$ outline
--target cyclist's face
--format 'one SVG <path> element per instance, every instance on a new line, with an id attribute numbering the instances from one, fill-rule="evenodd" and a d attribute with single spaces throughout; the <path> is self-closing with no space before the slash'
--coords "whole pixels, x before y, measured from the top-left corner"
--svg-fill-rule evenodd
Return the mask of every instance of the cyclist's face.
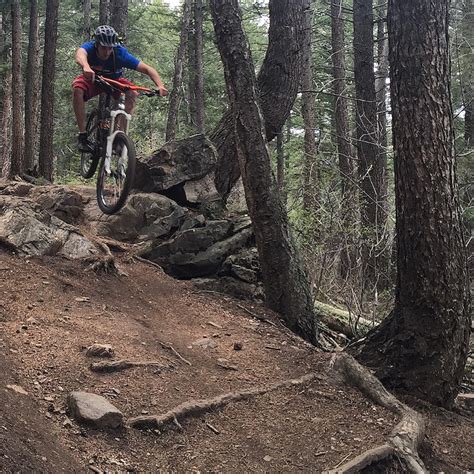
<path id="1" fill-rule="evenodd" d="M 113 48 L 100 45 L 98 45 L 97 49 L 98 57 L 103 60 L 108 59 L 108 58 L 111 54 L 113 50 Z"/>

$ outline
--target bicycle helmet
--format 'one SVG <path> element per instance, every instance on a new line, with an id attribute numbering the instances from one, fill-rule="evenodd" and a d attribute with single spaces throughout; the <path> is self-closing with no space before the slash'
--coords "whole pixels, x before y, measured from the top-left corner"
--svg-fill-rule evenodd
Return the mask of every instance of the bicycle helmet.
<path id="1" fill-rule="evenodd" d="M 115 47 L 119 45 L 118 35 L 115 30 L 111 26 L 105 25 L 100 25 L 95 31 L 94 36 L 97 43 L 103 46 L 108 47 Z"/>

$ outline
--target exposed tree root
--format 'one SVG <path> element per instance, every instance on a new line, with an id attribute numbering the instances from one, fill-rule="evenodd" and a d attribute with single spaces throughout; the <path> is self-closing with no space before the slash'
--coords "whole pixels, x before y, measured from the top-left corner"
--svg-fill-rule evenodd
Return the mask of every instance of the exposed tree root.
<path id="1" fill-rule="evenodd" d="M 124 359 L 125 360 L 109 361 L 102 361 L 93 363 L 90 365 L 90 369 L 95 372 L 99 372 L 106 373 L 115 372 L 125 370 L 134 367 L 141 367 L 145 366 L 154 367 L 160 370 L 169 367 L 165 366 L 159 362 L 153 361 L 132 361 Z"/>
<path id="2" fill-rule="evenodd" d="M 401 402 L 386 390 L 380 381 L 367 369 L 362 366 L 351 356 L 346 353 L 337 353 L 331 363 L 335 371 L 341 374 L 346 382 L 356 387 L 370 399 L 400 416 L 401 420 L 395 427 L 384 444 L 375 448 L 368 450 L 334 470 L 329 471 L 329 473 L 352 473 L 359 472 L 366 467 L 391 457 L 397 457 L 404 461 L 408 470 L 415 473 L 426 473 L 427 471 L 417 452 L 418 447 L 424 437 L 425 429 L 425 423 L 422 415 Z"/>
<path id="3" fill-rule="evenodd" d="M 117 273 L 118 270 L 115 264 L 115 259 L 106 243 L 101 240 L 97 238 L 93 238 L 92 241 L 99 247 L 102 252 L 102 255 L 96 256 L 88 260 L 91 264 L 91 268 L 94 272 L 99 273 Z"/>
<path id="4" fill-rule="evenodd" d="M 232 402 L 241 401 L 282 388 L 292 386 L 305 384 L 317 378 L 317 374 L 311 373 L 296 379 L 285 380 L 263 387 L 227 393 L 210 399 L 191 400 L 181 404 L 169 411 L 161 415 L 139 416 L 128 420 L 128 425 L 134 428 L 143 429 L 163 429 L 187 418 L 196 417 L 202 414 L 222 407 Z"/>

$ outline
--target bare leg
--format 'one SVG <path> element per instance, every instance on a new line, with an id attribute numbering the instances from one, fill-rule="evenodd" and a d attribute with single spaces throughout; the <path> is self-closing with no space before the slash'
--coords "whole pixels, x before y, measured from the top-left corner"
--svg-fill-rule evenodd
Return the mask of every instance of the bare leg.
<path id="1" fill-rule="evenodd" d="M 79 88 L 73 88 L 73 106 L 80 134 L 86 131 L 86 115 L 85 110 L 84 91 Z"/>
<path id="2" fill-rule="evenodd" d="M 136 100 L 139 94 L 135 91 L 127 91 L 125 95 L 125 111 L 131 115 L 133 115 L 135 108 L 136 104 Z M 125 130 L 126 124 L 126 120 L 123 115 L 118 117 L 117 128 L 121 130 Z"/>

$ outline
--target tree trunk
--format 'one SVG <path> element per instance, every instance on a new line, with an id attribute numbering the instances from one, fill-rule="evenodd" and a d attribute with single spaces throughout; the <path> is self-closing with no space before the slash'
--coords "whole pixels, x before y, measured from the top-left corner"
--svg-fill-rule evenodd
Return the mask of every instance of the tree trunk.
<path id="1" fill-rule="evenodd" d="M 59 0 L 47 0 L 46 9 L 45 38 L 43 62 L 42 88 L 41 99 L 41 126 L 40 139 L 39 162 L 39 174 L 50 182 L 53 178 L 53 166 L 54 162 L 53 147 L 54 119 L 54 89 L 55 71 L 58 18 Z"/>
<path id="2" fill-rule="evenodd" d="M 11 158 L 11 119 L 12 115 L 11 98 L 11 89 L 12 75 L 10 67 L 5 73 L 2 86 L 4 93 L 2 108 L 1 134 L 2 138 L 1 160 L 0 161 L 1 166 L 0 171 L 0 175 L 4 177 L 8 176 L 9 174 Z"/>
<path id="3" fill-rule="evenodd" d="M 256 95 L 256 80 L 247 40 L 241 26 L 241 14 L 237 0 L 211 0 L 210 4 L 218 46 L 224 65 L 226 81 L 233 117 L 238 160 L 242 174 L 248 208 L 252 221 L 260 259 L 267 304 L 274 310 L 280 313 L 288 327 L 312 343 L 317 343 L 317 328 L 309 284 L 288 230 L 288 223 L 271 170 L 270 160 L 263 133 L 263 127 Z"/>
<path id="4" fill-rule="evenodd" d="M 358 162 L 359 169 L 362 236 L 362 275 L 371 292 L 376 282 L 377 274 L 376 247 L 378 239 L 377 233 L 381 215 L 378 206 L 379 202 L 381 177 L 377 159 L 378 152 L 377 135 L 377 116 L 374 67 L 373 13 L 372 8 L 372 0 L 354 0 L 353 6 L 354 24 L 354 36 L 353 40 L 354 52 L 354 69 L 356 96 L 356 123 Z"/>
<path id="5" fill-rule="evenodd" d="M 305 12 L 309 7 L 309 0 L 269 0 L 269 14 L 270 20 L 268 49 L 261 69 L 257 79 L 258 101 L 263 116 L 267 141 L 272 140 L 281 129 L 289 115 L 298 91 L 302 65 L 302 58 L 304 35 L 304 18 Z M 225 198 L 228 194 L 239 177 L 240 172 L 236 154 L 235 135 L 233 126 L 232 111 L 229 109 L 209 136 L 216 146 L 219 157 L 216 172 L 216 187 L 219 193 Z"/>
<path id="6" fill-rule="evenodd" d="M 301 79 L 301 85 L 302 93 L 301 100 L 302 114 L 304 126 L 304 151 L 303 174 L 303 208 L 307 211 L 318 209 L 319 193 L 318 185 L 319 187 L 317 156 L 317 146 L 315 136 L 315 96 L 313 91 L 312 68 L 312 50 L 311 46 L 312 40 L 312 11 L 310 7 L 305 13 L 305 20 L 304 24 L 305 36 L 303 56 L 303 65 Z"/>
<path id="7" fill-rule="evenodd" d="M 350 139 L 349 115 L 346 88 L 344 24 L 342 14 L 342 0 L 332 0 L 331 7 L 332 37 L 332 52 L 334 87 L 334 117 L 341 189 L 341 222 L 342 230 L 341 235 L 340 272 L 343 279 L 347 279 L 351 276 L 356 265 L 357 254 L 356 249 L 355 235 L 357 226 L 357 214 L 356 210 L 357 194 L 355 183 L 355 171 L 353 151 Z"/>
<path id="8" fill-rule="evenodd" d="M 194 0 L 194 27 L 195 31 L 194 35 L 195 49 L 195 67 L 196 67 L 194 76 L 195 82 L 194 87 L 194 91 L 196 114 L 196 128 L 198 133 L 205 133 L 204 82 L 203 57 L 203 4 L 202 0 Z"/>
<path id="9" fill-rule="evenodd" d="M 176 135 L 176 127 L 179 110 L 180 92 L 182 86 L 183 66 L 185 58 L 187 42 L 191 13 L 191 4 L 192 0 L 185 0 L 183 7 L 183 12 L 180 37 L 180 42 L 177 53 L 175 63 L 175 68 L 171 93 L 170 92 L 169 108 L 166 131 L 166 141 L 174 140 Z"/>
<path id="10" fill-rule="evenodd" d="M 128 0 L 110 0 L 110 23 L 112 27 L 116 30 L 122 43 L 126 43 L 126 37 L 128 22 Z"/>
<path id="11" fill-rule="evenodd" d="M 38 10 L 38 4 L 37 0 L 31 0 L 30 5 L 30 13 L 29 36 L 27 66 L 26 73 L 25 96 L 25 153 L 24 157 L 25 165 L 25 170 L 29 171 L 33 170 L 36 159 L 39 110 L 40 61 L 39 21 Z"/>
<path id="12" fill-rule="evenodd" d="M 21 26 L 21 4 L 20 0 L 13 0 L 11 4 L 12 10 L 12 110 L 13 117 L 11 166 L 10 167 L 9 177 L 21 174 L 23 170 L 24 142 L 23 111 L 23 90 L 22 67 L 21 40 L 22 31 Z"/>
<path id="13" fill-rule="evenodd" d="M 197 112 L 196 106 L 195 87 L 196 82 L 195 78 L 196 72 L 196 60 L 195 29 L 195 21 L 194 14 L 192 14 L 189 27 L 188 34 L 187 74 L 188 88 L 187 86 L 188 99 L 189 121 L 189 125 L 194 128 L 197 122 L 196 116 Z M 194 0 L 191 0 L 193 10 L 194 12 Z"/>
<path id="14" fill-rule="evenodd" d="M 464 141 L 467 148 L 474 148 L 474 62 L 472 56 L 472 50 L 474 43 L 474 8 L 472 0 L 464 0 L 462 10 L 463 16 L 461 24 L 463 40 L 460 50 L 461 54 L 466 58 L 462 65 L 461 75 L 463 104 L 465 109 L 464 126 Z"/>
<path id="15" fill-rule="evenodd" d="M 450 406 L 459 390 L 467 357 L 470 326 L 470 300 L 465 252 L 460 220 L 455 172 L 453 120 L 450 92 L 450 70 L 448 46 L 448 3 L 443 0 L 413 0 L 409 2 L 390 0 L 388 7 L 389 52 L 395 169 L 397 252 L 397 281 L 395 306 L 391 315 L 368 338 L 361 355 L 362 360 L 378 367 L 378 377 L 390 387 L 404 391 L 438 405 Z"/>
<path id="16" fill-rule="evenodd" d="M 100 25 L 104 25 L 109 23 L 110 17 L 110 0 L 100 0 L 99 5 L 99 21 Z"/>
<path id="17" fill-rule="evenodd" d="M 83 0 L 83 36 L 85 40 L 85 41 L 89 41 L 91 38 L 91 0 Z"/>

